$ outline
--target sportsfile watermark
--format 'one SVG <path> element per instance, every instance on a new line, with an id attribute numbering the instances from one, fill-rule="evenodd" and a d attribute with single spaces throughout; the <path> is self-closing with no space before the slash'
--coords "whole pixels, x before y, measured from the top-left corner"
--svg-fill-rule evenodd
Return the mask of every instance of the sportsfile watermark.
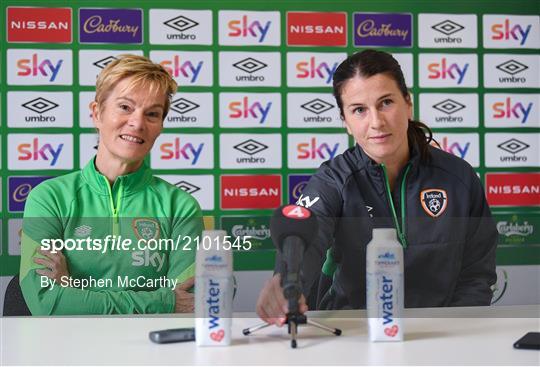
<path id="1" fill-rule="evenodd" d="M 225 236 L 223 242 L 218 238 L 213 238 L 205 236 L 200 236 L 178 235 L 176 239 L 168 238 L 151 239 L 141 238 L 135 241 L 129 238 L 125 238 L 120 235 L 108 235 L 104 238 L 92 238 L 88 237 L 75 239 L 71 238 L 64 239 L 56 238 L 49 238 L 41 239 L 40 244 L 41 249 L 55 253 L 63 251 L 97 251 L 104 254 L 108 251 L 172 251 L 183 250 L 181 251 L 220 250 L 226 250 L 248 251 L 252 249 L 251 236 L 243 236 L 239 237 Z"/>

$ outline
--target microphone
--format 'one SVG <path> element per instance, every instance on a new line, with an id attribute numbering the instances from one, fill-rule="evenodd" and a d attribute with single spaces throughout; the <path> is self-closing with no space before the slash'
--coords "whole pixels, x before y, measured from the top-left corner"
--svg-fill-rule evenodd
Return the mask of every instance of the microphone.
<path id="1" fill-rule="evenodd" d="M 289 305 L 289 312 L 293 314 L 298 312 L 298 301 L 302 292 L 301 268 L 303 260 L 303 254 L 316 235 L 318 230 L 318 226 L 315 214 L 308 209 L 297 205 L 288 205 L 280 207 L 275 210 L 270 222 L 270 230 L 272 239 L 275 246 L 281 255 L 281 284 L 285 297 L 288 301 Z"/>

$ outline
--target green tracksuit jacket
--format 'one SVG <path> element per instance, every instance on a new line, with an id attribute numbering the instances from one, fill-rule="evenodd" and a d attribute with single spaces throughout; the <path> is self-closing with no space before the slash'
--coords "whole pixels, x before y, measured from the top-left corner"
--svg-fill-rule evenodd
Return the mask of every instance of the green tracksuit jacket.
<path id="1" fill-rule="evenodd" d="M 20 284 L 26 302 L 33 315 L 159 313 L 174 312 L 175 296 L 171 287 L 165 287 L 159 279 L 175 279 L 180 283 L 194 275 L 195 248 L 192 241 L 191 246 L 185 246 L 189 240 L 199 236 L 203 228 L 202 213 L 198 204 L 192 196 L 159 178 L 153 176 L 151 171 L 145 164 L 135 172 L 117 178 L 111 189 L 106 177 L 96 171 L 93 158 L 83 170 L 45 181 L 31 191 L 25 206 L 21 245 Z M 122 240 L 131 238 L 133 246 L 128 250 L 116 248 L 105 252 L 94 246 L 89 249 L 86 243 L 79 249 L 64 249 L 63 253 L 66 258 L 70 277 L 79 280 L 94 280 L 94 287 L 45 285 L 41 276 L 34 271 L 44 267 L 33 262 L 33 258 L 42 256 L 36 252 L 43 239 L 105 239 L 107 235 L 121 236 Z M 169 238 L 176 240 L 179 236 L 183 239 L 178 247 L 166 246 L 152 251 L 136 246 L 140 238 L 149 239 Z"/>

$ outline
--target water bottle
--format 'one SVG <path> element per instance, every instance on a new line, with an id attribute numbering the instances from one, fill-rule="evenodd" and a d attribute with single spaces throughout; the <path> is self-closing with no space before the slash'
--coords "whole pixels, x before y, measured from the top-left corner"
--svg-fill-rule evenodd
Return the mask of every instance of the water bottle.
<path id="1" fill-rule="evenodd" d="M 403 249 L 397 238 L 395 228 L 375 228 L 373 232 L 372 240 L 368 243 L 366 256 L 367 308 L 370 341 L 402 341 L 404 333 L 401 319 L 404 306 L 404 278 Z"/>
<path id="2" fill-rule="evenodd" d="M 233 294 L 233 257 L 231 248 L 223 249 L 226 232 L 222 230 L 204 230 L 200 241 L 196 256 L 195 304 L 195 315 L 196 319 L 195 328 L 197 346 L 223 346 L 230 345 L 231 339 L 232 306 Z"/>

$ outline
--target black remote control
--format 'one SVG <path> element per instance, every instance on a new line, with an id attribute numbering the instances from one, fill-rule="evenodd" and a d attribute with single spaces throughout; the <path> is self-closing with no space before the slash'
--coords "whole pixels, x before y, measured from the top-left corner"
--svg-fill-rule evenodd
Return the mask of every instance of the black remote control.
<path id="1" fill-rule="evenodd" d="M 150 340 L 156 343 L 171 343 L 178 342 L 195 341 L 195 328 L 179 328 L 177 329 L 171 329 L 155 331 L 150 332 L 149 335 Z"/>

